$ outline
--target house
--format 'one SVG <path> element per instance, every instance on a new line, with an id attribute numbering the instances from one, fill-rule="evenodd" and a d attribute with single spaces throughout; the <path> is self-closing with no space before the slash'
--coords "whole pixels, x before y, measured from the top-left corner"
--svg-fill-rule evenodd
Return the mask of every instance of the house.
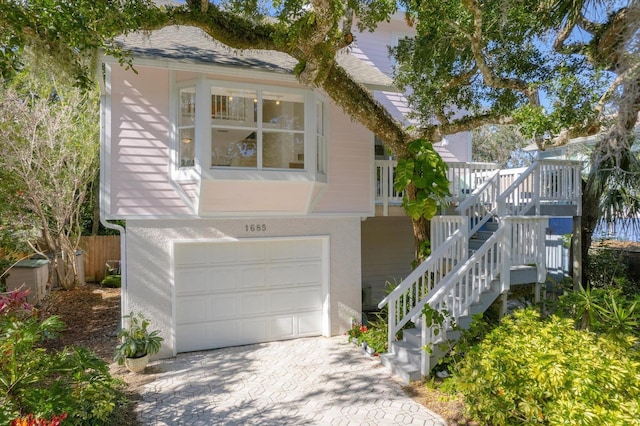
<path id="1" fill-rule="evenodd" d="M 169 27 L 147 34 L 130 34 L 122 42 L 132 51 L 136 73 L 123 67 L 114 58 L 104 57 L 101 129 L 101 205 L 103 222 L 126 220 L 126 230 L 111 223 L 123 233 L 123 312 L 144 311 L 165 338 L 159 357 L 169 357 L 176 353 L 307 336 L 342 334 L 355 318 L 360 318 L 363 302 L 374 307 L 382 297 L 385 281 L 408 276 L 413 253 L 411 222 L 398 207 L 400 200 L 390 184 L 394 166 L 373 134 L 348 116 L 320 91 L 301 86 L 292 75 L 296 60 L 277 52 L 233 50 L 210 39 L 199 28 Z M 386 47 L 409 31 L 399 15 L 372 34 L 357 34 L 357 45 L 337 57 L 341 65 L 371 91 L 400 119 L 407 106 L 387 75 L 390 65 Z M 437 147 L 450 163 L 469 161 L 468 134 L 451 135 L 448 145 L 459 150 Z"/>

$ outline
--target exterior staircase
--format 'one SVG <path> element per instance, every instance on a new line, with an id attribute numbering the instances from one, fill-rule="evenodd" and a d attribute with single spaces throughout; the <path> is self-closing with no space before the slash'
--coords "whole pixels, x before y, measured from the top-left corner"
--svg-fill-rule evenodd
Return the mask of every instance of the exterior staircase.
<path id="1" fill-rule="evenodd" d="M 453 322 L 461 329 L 468 329 L 473 315 L 483 312 L 501 295 L 506 306 L 506 296 L 512 286 L 523 284 L 536 284 L 536 298 L 539 298 L 540 285 L 546 281 L 545 242 L 549 216 L 581 216 L 581 167 L 580 162 L 541 160 L 527 168 L 500 170 L 492 169 L 485 164 L 476 165 L 458 163 L 449 169 L 453 206 L 443 215 L 434 217 L 431 222 L 431 240 L 432 254 L 379 303 L 378 308 L 388 307 L 388 334 L 389 352 L 380 356 L 381 362 L 403 381 L 408 382 L 425 377 L 445 354 L 437 345 L 443 341 L 457 341 L 460 332 L 452 329 Z M 425 305 L 445 314 L 445 322 L 439 331 L 428 327 L 422 311 Z M 402 329 L 402 340 L 395 339 Z M 431 354 L 421 348 L 432 347 Z"/>

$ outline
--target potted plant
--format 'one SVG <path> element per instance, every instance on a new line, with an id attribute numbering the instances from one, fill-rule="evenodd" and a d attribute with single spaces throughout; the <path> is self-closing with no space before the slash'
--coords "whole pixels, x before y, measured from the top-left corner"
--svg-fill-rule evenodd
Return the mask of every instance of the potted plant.
<path id="1" fill-rule="evenodd" d="M 149 356 L 157 353 L 160 349 L 161 343 L 163 339 L 159 334 L 160 330 L 149 331 L 150 320 L 145 317 L 142 313 L 136 313 L 132 312 L 123 318 L 129 319 L 129 325 L 119 331 L 118 336 L 121 342 L 116 348 L 114 355 L 114 359 L 120 365 L 124 364 L 131 372 L 138 372 L 143 370 L 146 366 L 149 360 Z"/>

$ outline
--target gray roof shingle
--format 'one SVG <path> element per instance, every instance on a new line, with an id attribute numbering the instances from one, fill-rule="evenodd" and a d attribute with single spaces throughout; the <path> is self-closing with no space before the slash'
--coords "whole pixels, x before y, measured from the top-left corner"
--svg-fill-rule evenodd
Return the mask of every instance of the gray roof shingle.
<path id="1" fill-rule="evenodd" d="M 243 50 L 233 49 L 213 39 L 199 28 L 184 26 L 171 26 L 147 33 L 133 33 L 120 38 L 119 42 L 137 58 L 172 60 L 185 63 L 204 64 L 268 71 L 287 74 L 292 74 L 297 61 L 289 55 L 281 52 L 265 50 Z M 337 62 L 357 81 L 374 90 L 394 90 L 392 79 L 370 64 L 359 59 L 345 51 L 337 54 Z"/>

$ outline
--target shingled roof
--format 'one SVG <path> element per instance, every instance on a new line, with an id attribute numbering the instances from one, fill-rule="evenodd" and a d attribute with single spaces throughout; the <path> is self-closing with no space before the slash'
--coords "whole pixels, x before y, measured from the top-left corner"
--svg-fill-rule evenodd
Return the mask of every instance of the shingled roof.
<path id="1" fill-rule="evenodd" d="M 213 39 L 201 29 L 187 26 L 170 26 L 147 33 L 133 33 L 119 39 L 120 43 L 133 54 L 134 58 L 140 58 L 162 60 L 171 60 L 183 63 L 204 64 L 236 68 L 260 70 L 293 75 L 293 71 L 297 61 L 285 53 L 267 50 L 241 50 L 231 48 Z M 337 61 L 354 79 L 372 90 L 395 91 L 392 79 L 370 64 L 361 60 L 345 50 L 337 54 Z"/>

